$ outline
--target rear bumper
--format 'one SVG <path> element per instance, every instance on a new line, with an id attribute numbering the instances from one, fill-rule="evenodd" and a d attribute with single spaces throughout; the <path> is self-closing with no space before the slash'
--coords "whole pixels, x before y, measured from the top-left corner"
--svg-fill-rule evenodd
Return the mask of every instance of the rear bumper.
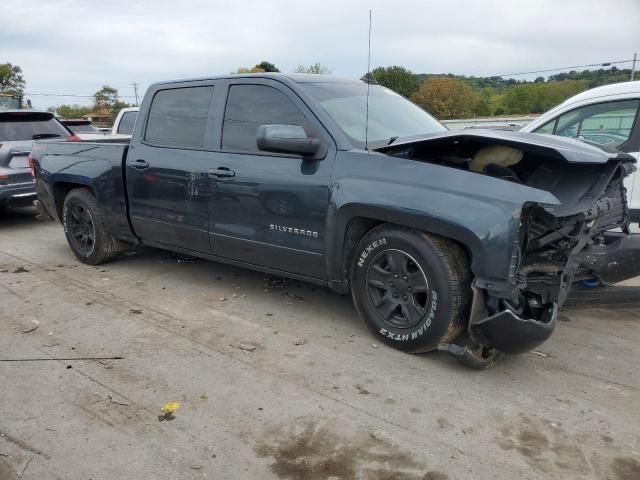
<path id="1" fill-rule="evenodd" d="M 31 205 L 36 198 L 35 182 L 32 181 L 28 182 L 4 185 L 0 185 L 0 206 L 20 206 Z"/>
<path id="2" fill-rule="evenodd" d="M 606 243 L 602 245 L 596 245 L 589 247 L 579 254 L 580 258 L 580 267 L 592 271 L 594 276 L 598 277 L 604 284 L 614 284 L 632 278 L 640 276 L 640 234 L 608 233 L 606 239 Z"/>

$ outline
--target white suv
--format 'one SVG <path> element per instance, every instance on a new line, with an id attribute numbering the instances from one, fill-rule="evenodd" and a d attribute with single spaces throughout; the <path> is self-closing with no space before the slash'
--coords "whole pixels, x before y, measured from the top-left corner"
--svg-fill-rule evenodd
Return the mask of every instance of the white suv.
<path id="1" fill-rule="evenodd" d="M 573 137 L 611 147 L 630 154 L 640 161 L 640 81 L 633 81 L 602 86 L 581 93 L 570 98 L 561 104 L 545 113 L 521 129 L 520 131 Z M 625 182 L 630 206 L 630 217 L 636 231 L 640 217 L 640 171 L 628 176 Z"/>

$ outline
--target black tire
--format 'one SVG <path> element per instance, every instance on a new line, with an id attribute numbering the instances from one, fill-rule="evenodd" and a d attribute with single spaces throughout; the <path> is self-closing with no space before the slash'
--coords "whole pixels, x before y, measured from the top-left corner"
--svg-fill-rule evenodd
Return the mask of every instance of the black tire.
<path id="1" fill-rule="evenodd" d="M 114 240 L 106 228 L 102 212 L 93 194 L 85 188 L 78 188 L 70 191 L 65 198 L 63 207 L 62 218 L 64 229 L 70 248 L 78 259 L 85 264 L 96 265 L 104 263 L 112 259 L 117 251 Z"/>
<path id="2" fill-rule="evenodd" d="M 445 238 L 415 230 L 384 224 L 373 229 L 365 235 L 359 244 L 351 268 L 351 291 L 357 311 L 368 327 L 381 341 L 397 349 L 414 353 L 426 352 L 435 349 L 442 343 L 450 342 L 466 329 L 470 300 L 471 275 L 467 256 L 458 244 Z"/>

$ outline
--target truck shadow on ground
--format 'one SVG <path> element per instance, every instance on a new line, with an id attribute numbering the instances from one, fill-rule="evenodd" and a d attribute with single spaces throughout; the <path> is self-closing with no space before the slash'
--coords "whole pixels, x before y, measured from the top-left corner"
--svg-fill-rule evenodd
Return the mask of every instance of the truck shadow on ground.
<path id="1" fill-rule="evenodd" d="M 10 209 L 4 210 L 0 210 L 0 229 L 15 227 L 26 225 L 31 226 L 42 222 L 37 219 L 38 212 L 35 207 L 25 207 L 23 208 Z"/>

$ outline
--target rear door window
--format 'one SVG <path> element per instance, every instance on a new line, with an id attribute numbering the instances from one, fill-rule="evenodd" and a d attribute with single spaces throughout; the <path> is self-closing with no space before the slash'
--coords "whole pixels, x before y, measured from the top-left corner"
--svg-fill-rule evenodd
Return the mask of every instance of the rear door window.
<path id="1" fill-rule="evenodd" d="M 15 141 L 34 140 L 46 138 L 67 138 L 70 134 L 60 122 L 54 118 L 53 114 L 47 113 L 21 112 L 13 112 L 11 113 L 0 113 L 0 142 L 5 141 Z"/>
<path id="2" fill-rule="evenodd" d="M 561 136 L 577 138 L 614 148 L 618 148 L 629 140 L 639 108 L 640 100 L 627 100 L 623 101 L 607 102 L 580 107 L 565 113 L 537 129 L 535 133 L 552 133 Z"/>
<path id="3" fill-rule="evenodd" d="M 203 86 L 160 90 L 155 94 L 151 105 L 145 135 L 145 142 L 157 145 L 190 148 L 202 148 L 204 144 L 204 139 L 209 107 L 213 91 L 213 86 Z"/>

